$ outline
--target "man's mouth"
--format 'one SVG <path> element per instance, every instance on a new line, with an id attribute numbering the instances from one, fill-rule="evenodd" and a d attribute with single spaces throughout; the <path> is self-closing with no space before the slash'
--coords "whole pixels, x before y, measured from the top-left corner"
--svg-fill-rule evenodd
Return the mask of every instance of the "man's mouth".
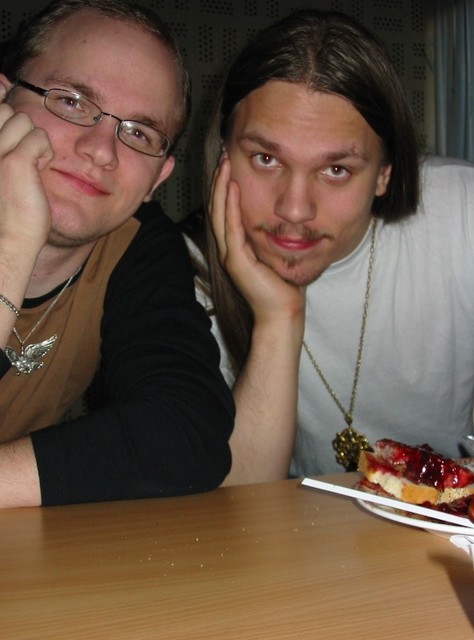
<path id="1" fill-rule="evenodd" d="M 320 244 L 323 239 L 327 239 L 333 237 L 329 234 L 304 228 L 299 232 L 289 232 L 287 228 L 277 227 L 273 228 L 262 225 L 258 230 L 264 232 L 269 242 L 284 250 L 295 252 L 305 251 L 313 248 Z"/>
<path id="2" fill-rule="evenodd" d="M 320 243 L 323 237 L 319 237 L 311 240 L 282 236 L 274 235 L 267 232 L 267 236 L 272 243 L 283 249 L 291 251 L 302 251 L 310 249 L 314 247 Z"/>
<path id="3" fill-rule="evenodd" d="M 105 186 L 98 181 L 84 174 L 77 172 L 70 172 L 57 169 L 52 169 L 55 171 L 70 185 L 77 190 L 87 195 L 94 197 L 109 195 L 109 192 Z"/>

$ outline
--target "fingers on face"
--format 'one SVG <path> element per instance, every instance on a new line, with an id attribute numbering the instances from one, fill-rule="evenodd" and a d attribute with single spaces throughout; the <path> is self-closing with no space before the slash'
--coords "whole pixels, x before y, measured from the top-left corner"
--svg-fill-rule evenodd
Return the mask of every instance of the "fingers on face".
<path id="1" fill-rule="evenodd" d="M 219 245 L 224 242 L 225 234 L 225 228 L 226 208 L 227 196 L 230 174 L 230 168 L 228 160 L 227 162 L 221 162 L 215 172 L 213 180 L 209 209 L 209 213 L 211 222 L 216 239 Z"/>
<path id="2" fill-rule="evenodd" d="M 245 233 L 240 205 L 240 192 L 239 185 L 231 177 L 231 166 L 227 155 L 222 157 L 219 166 L 216 170 L 214 177 L 209 213 L 212 226 L 218 247 L 221 262 L 225 263 L 235 251 L 239 251 L 246 245 Z"/>
<path id="3" fill-rule="evenodd" d="M 29 155 L 36 159 L 43 158 L 49 159 L 53 156 L 49 140 L 44 130 L 36 128 L 31 119 L 27 114 L 20 112 L 15 113 L 8 104 L 4 103 L 0 105 L 0 158 L 16 150 Z"/>

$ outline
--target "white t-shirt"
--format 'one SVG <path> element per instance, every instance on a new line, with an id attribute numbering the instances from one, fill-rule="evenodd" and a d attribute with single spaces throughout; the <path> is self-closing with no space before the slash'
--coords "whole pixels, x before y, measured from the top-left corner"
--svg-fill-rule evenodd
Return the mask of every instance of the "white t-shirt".
<path id="1" fill-rule="evenodd" d="M 401 222 L 389 224 L 378 221 L 372 280 L 363 354 L 352 425 L 372 442 L 380 438 L 391 438 L 410 444 L 428 444 L 445 455 L 458 457 L 463 434 L 471 433 L 474 389 L 474 166 L 457 160 L 433 158 L 424 163 L 422 175 L 422 201 L 416 214 Z M 328 268 L 321 277 L 307 288 L 305 339 L 323 373 L 345 408 L 349 408 L 361 328 L 371 238 L 370 228 L 363 241 L 352 254 Z M 346 427 L 342 414 L 303 350 L 300 366 L 297 433 L 290 473 L 299 476 L 337 472 L 343 470 L 336 460 L 331 440 Z"/>

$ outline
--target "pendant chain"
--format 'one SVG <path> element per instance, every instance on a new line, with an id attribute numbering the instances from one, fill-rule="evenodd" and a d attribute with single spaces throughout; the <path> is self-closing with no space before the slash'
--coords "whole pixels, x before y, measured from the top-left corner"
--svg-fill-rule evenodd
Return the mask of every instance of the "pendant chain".
<path id="1" fill-rule="evenodd" d="M 303 339 L 303 346 L 311 363 L 318 374 L 324 385 L 343 415 L 348 427 L 352 426 L 354 410 L 358 386 L 360 369 L 362 361 L 362 354 L 364 349 L 366 325 L 369 305 L 375 247 L 377 219 L 374 219 L 372 223 L 372 230 L 367 279 L 363 310 L 358 350 L 357 359 L 354 374 L 354 378 L 349 409 L 350 410 L 346 410 L 317 363 L 314 356 L 305 341 Z"/>
<path id="2" fill-rule="evenodd" d="M 46 318 L 50 313 L 59 300 L 74 278 L 79 272 L 82 267 L 82 265 L 70 277 L 66 282 L 58 294 L 51 303 L 34 325 L 25 338 L 22 340 L 17 332 L 16 328 L 13 328 L 13 332 L 19 343 L 22 348 L 31 336 Z"/>

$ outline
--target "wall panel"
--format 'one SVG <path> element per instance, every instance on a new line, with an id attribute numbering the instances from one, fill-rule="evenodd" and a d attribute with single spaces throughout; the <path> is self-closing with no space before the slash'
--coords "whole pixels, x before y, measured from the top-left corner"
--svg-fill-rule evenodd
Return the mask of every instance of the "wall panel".
<path id="1" fill-rule="evenodd" d="M 193 104 L 191 121 L 176 151 L 177 166 L 171 179 L 160 187 L 159 197 L 169 215 L 178 220 L 200 203 L 200 155 L 202 135 L 210 110 L 214 93 L 225 68 L 248 38 L 273 21 L 295 9 L 313 7 L 343 11 L 355 17 L 377 34 L 386 45 L 393 59 L 406 90 L 413 110 L 421 143 L 429 151 L 431 147 L 430 123 L 433 108 L 432 71 L 427 44 L 428 0 L 309 0 L 305 2 L 281 0 L 141 0 L 143 4 L 155 9 L 172 28 L 182 48 L 191 73 L 193 89 Z M 22 20 L 44 6 L 47 2 L 35 0 L 3 0 L 0 12 L 0 38 L 5 40 Z"/>

